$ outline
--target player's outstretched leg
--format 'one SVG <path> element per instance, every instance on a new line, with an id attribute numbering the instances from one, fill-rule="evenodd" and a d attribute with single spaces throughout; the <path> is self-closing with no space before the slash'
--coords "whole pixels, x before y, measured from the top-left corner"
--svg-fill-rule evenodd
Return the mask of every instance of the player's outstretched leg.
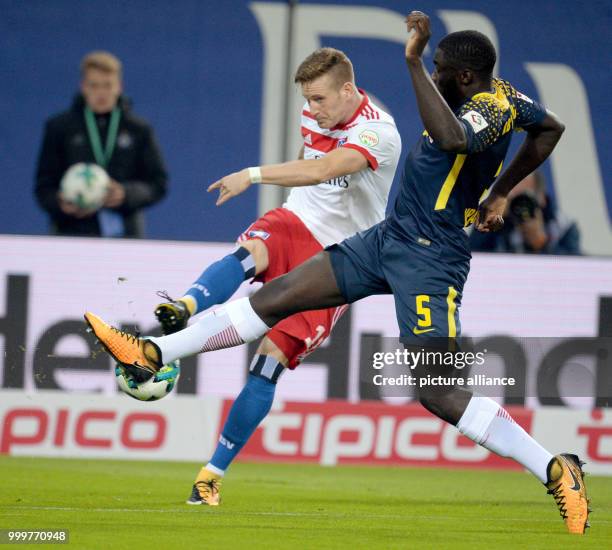
<path id="1" fill-rule="evenodd" d="M 235 300 L 206 315 L 196 323 L 174 334 L 157 338 L 143 339 L 112 327 L 91 312 L 85 313 L 85 320 L 98 339 L 117 362 L 151 373 L 157 372 L 161 366 L 176 359 L 204 352 L 232 347 L 253 341 L 262 336 L 276 323 L 294 313 L 343 305 L 346 301 L 338 288 L 328 252 L 322 251 L 289 273 L 266 284 L 250 298 Z"/>
<path id="2" fill-rule="evenodd" d="M 190 317 L 204 311 L 214 305 L 223 303 L 229 299 L 244 281 L 250 279 L 267 267 L 267 255 L 265 247 L 261 241 L 251 241 L 240 247 L 230 254 L 206 268 L 181 298 L 172 301 L 166 294 L 159 293 L 168 301 L 156 305 L 155 314 L 162 327 L 162 331 L 167 336 L 185 328 Z"/>
<path id="3" fill-rule="evenodd" d="M 456 388 L 436 396 L 431 393 L 420 398 L 421 403 L 434 414 L 456 426 L 460 432 L 476 443 L 501 456 L 514 459 L 536 476 L 548 488 L 548 493 L 552 495 L 569 532 L 582 534 L 588 526 L 588 502 L 580 461 L 577 456 L 569 454 L 552 455 L 538 443 L 519 425 L 515 422 L 507 411 L 492 399 L 472 394 L 464 389 Z"/>

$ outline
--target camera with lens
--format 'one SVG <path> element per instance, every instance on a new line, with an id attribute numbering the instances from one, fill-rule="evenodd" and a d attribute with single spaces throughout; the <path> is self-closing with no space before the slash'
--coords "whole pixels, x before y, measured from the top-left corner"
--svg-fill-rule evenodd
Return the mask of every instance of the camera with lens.
<path id="1" fill-rule="evenodd" d="M 525 192 L 518 195 L 511 200 L 509 208 L 510 210 L 511 216 L 515 224 L 519 225 L 536 217 L 536 211 L 540 210 L 540 206 L 535 195 L 530 192 Z"/>

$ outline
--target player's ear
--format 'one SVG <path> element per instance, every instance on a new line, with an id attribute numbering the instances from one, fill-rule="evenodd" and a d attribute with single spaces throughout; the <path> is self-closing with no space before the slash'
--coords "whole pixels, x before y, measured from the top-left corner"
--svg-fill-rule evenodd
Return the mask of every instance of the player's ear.
<path id="1" fill-rule="evenodd" d="M 474 82 L 475 76 L 472 70 L 467 69 L 457 71 L 457 77 L 458 83 L 462 86 L 468 86 Z"/>
<path id="2" fill-rule="evenodd" d="M 354 85 L 350 82 L 346 82 L 342 85 L 341 89 L 341 93 L 345 96 L 344 97 L 348 98 L 355 94 L 356 93 L 356 89 Z"/>

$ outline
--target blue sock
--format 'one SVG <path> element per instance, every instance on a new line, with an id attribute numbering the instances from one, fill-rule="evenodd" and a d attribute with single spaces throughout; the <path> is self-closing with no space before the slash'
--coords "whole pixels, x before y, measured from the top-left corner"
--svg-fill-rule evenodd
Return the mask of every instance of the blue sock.
<path id="1" fill-rule="evenodd" d="M 232 406 L 225 424 L 214 454 L 208 463 L 221 471 L 226 470 L 261 422 L 269 412 L 273 402 L 276 383 L 266 378 L 249 373 L 246 384 Z"/>
<path id="2" fill-rule="evenodd" d="M 247 249 L 240 247 L 231 254 L 212 264 L 203 272 L 186 293 L 186 295 L 193 297 L 197 304 L 197 308 L 194 314 L 204 311 L 213 305 L 223 303 L 229 299 L 244 281 L 255 276 L 255 262 Z"/>

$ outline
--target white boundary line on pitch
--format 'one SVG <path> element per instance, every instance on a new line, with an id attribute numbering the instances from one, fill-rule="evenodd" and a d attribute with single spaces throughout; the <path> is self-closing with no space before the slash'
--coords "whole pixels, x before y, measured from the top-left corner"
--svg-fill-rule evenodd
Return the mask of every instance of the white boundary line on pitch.
<path id="1" fill-rule="evenodd" d="M 232 511 L 231 514 L 237 516 L 317 517 L 323 519 L 345 518 L 384 519 L 436 520 L 453 520 L 470 519 L 463 516 L 428 516 L 373 514 L 349 514 L 333 513 L 329 514 L 302 512 L 248 512 Z M 169 512 L 186 514 L 203 513 L 196 509 L 173 509 L 169 508 L 163 509 L 117 508 L 91 508 L 69 507 L 37 506 L 20 506 L 16 507 L 2 507 L 3 513 L 32 510 L 53 511 L 108 513 L 167 513 Z M 545 523 L 557 523 L 557 519 L 514 518 L 488 518 L 478 517 L 478 521 L 523 521 Z M 610 520 L 596 519 L 596 524 L 611 524 Z"/>

